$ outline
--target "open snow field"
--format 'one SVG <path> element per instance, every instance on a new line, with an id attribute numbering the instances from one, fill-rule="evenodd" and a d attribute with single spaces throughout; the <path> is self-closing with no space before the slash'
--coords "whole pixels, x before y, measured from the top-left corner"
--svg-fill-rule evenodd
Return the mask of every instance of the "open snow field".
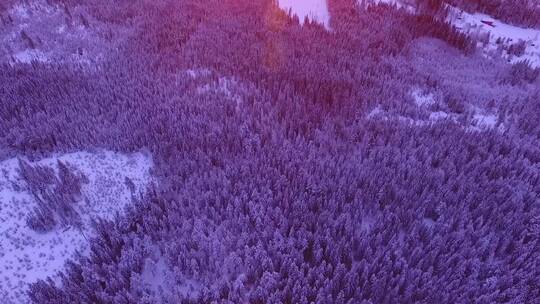
<path id="1" fill-rule="evenodd" d="M 98 218 L 111 219 L 117 212 L 121 212 L 131 201 L 131 192 L 125 183 L 127 177 L 135 184 L 135 192 L 143 191 L 151 179 L 150 174 L 152 159 L 149 155 L 141 153 L 123 154 L 107 151 L 101 151 L 96 153 L 78 152 L 47 158 L 31 164 L 45 165 L 57 170 L 57 160 L 67 163 L 86 176 L 89 182 L 82 186 L 82 194 L 76 209 L 84 222 L 82 231 L 72 227 L 62 227 L 58 224 L 52 231 L 45 233 L 38 233 L 29 228 L 26 223 L 26 217 L 36 204 L 18 173 L 19 165 L 17 158 L 8 159 L 0 162 L 0 297 L 3 303 L 28 303 L 25 293 L 28 284 L 55 274 L 61 269 L 66 261 L 74 256 L 76 251 L 83 252 L 88 248 L 87 240 L 92 234 L 91 221 Z"/>

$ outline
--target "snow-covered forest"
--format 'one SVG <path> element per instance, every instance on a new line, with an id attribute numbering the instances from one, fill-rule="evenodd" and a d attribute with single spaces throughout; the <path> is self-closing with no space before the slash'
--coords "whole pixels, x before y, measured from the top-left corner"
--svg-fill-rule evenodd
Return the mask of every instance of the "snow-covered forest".
<path id="1" fill-rule="evenodd" d="M 6 0 L 0 2 L 0 297 L 5 304 L 130 303 L 540 303 L 540 4 L 533 0 Z"/>

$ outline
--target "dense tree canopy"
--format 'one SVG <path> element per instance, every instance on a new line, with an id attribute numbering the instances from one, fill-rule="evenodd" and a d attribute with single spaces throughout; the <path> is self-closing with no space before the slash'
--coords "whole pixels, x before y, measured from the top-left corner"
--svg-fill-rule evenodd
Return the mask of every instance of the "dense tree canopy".
<path id="1" fill-rule="evenodd" d="M 83 8 L 95 25 L 133 28 L 125 42 L 95 65 L 36 62 L 3 66 L 0 70 L 0 144 L 4 156 L 38 157 L 52 153 L 101 147 L 119 151 L 149 150 L 154 156 L 157 182 L 143 194 L 135 197 L 133 206 L 125 216 L 96 223 L 98 233 L 91 241 L 91 253 L 67 264 L 58 283 L 50 279 L 32 284 L 29 296 L 34 303 L 516 303 L 536 303 L 540 298 L 540 199 L 540 84 L 537 71 L 525 64 L 513 66 L 483 58 L 474 52 L 474 42 L 433 15 L 413 14 L 384 5 L 363 7 L 350 0 L 328 0 L 332 31 L 310 20 L 302 26 L 297 17 L 285 14 L 273 0 L 115 1 L 114 7 L 96 0 L 74 1 L 51 0 L 56 5 Z M 59 185 L 68 202 L 83 179 L 63 164 Z M 497 127 L 485 130 L 470 128 L 477 107 L 497 113 Z M 438 100 L 427 108 L 416 105 L 409 92 L 416 87 L 432 92 Z M 50 174 L 28 166 L 29 178 L 48 180 Z M 434 112 L 448 113 L 447 119 L 432 121 L 427 118 Z"/>

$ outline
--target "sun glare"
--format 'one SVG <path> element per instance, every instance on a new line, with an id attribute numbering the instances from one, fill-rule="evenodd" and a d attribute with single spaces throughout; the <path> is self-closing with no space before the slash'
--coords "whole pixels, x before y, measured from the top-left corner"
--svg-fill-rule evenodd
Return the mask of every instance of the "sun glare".
<path id="1" fill-rule="evenodd" d="M 284 10 L 288 12 L 290 10 L 294 14 L 298 16 L 302 23 L 307 16 L 310 20 L 314 20 L 321 23 L 328 28 L 329 26 L 329 13 L 327 4 L 327 0 L 278 0 L 279 6 Z"/>

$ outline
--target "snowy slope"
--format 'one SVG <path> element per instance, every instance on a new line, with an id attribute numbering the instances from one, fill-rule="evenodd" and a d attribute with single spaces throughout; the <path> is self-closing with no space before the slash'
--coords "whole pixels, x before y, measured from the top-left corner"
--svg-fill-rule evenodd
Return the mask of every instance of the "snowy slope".
<path id="1" fill-rule="evenodd" d="M 453 23 L 458 29 L 466 33 L 472 34 L 478 37 L 484 36 L 485 42 L 484 48 L 486 56 L 492 56 L 498 52 L 509 61 L 513 63 L 523 60 L 528 60 L 533 67 L 540 67 L 540 30 L 531 28 L 523 28 L 507 24 L 487 15 L 479 13 L 472 14 L 450 7 L 449 21 Z M 510 55 L 504 48 L 505 47 L 523 40 L 526 47 L 523 55 L 518 57 Z"/>
<path id="2" fill-rule="evenodd" d="M 29 283 L 55 275 L 63 266 L 67 259 L 72 258 L 76 251 L 84 252 L 87 248 L 87 239 L 92 233 L 90 225 L 91 218 L 112 218 L 116 212 L 121 212 L 131 201 L 131 194 L 124 182 L 125 178 L 129 177 L 135 185 L 136 191 L 144 190 L 150 179 L 151 157 L 142 153 L 127 155 L 106 151 L 95 153 L 81 152 L 62 155 L 41 160 L 37 164 L 48 166 L 56 170 L 57 160 L 68 163 L 88 177 L 89 183 L 83 184 L 81 201 L 77 203 L 78 211 L 83 220 L 83 231 L 70 227 L 63 228 L 58 226 L 48 233 L 38 233 L 28 228 L 25 220 L 27 215 L 35 205 L 35 201 L 29 192 L 25 190 L 25 184 L 18 174 L 19 164 L 16 158 L 0 161 L 0 297 L 3 303 L 27 303 L 25 292 Z"/>
<path id="3" fill-rule="evenodd" d="M 505 23 L 490 16 L 485 14 L 479 13 L 470 14 L 458 8 L 447 5 L 449 12 L 448 21 L 454 25 L 460 30 L 480 40 L 484 51 L 484 55 L 489 57 L 500 56 L 506 59 L 511 63 L 514 63 L 525 60 L 529 61 L 532 67 L 540 67 L 540 29 L 528 28 L 523 28 Z M 415 1 L 411 0 L 368 0 L 368 3 L 378 4 L 383 3 L 394 6 L 400 9 L 405 9 L 411 13 L 416 13 Z M 524 54 L 517 56 L 509 53 L 508 48 L 513 44 L 520 43 L 518 42 L 523 41 L 525 48 Z M 360 4 L 363 0 L 358 1 Z"/>
<path id="4" fill-rule="evenodd" d="M 324 25 L 329 30 L 329 21 L 330 17 L 326 0 L 278 0 L 279 5 L 283 10 L 287 12 L 290 10 L 299 17 L 301 23 L 303 22 L 306 15 L 310 20 L 314 20 Z"/>
<path id="5" fill-rule="evenodd" d="M 113 34 L 114 38 L 107 39 L 103 33 L 103 28 L 107 27 L 113 29 L 112 25 L 104 25 L 100 21 L 93 19 L 91 14 L 86 12 L 82 7 L 76 6 L 69 10 L 64 9 L 63 6 L 53 1 L 39 0 L 31 0 L 27 1 L 18 1 L 3 13 L 1 9 L 3 3 L 0 0 L 0 15 L 2 19 L 0 29 L 0 62 L 7 62 L 12 64 L 38 62 L 72 62 L 80 64 L 91 64 L 102 61 L 108 51 L 112 51 L 118 43 L 124 40 L 128 30 L 119 26 L 106 35 Z"/>

